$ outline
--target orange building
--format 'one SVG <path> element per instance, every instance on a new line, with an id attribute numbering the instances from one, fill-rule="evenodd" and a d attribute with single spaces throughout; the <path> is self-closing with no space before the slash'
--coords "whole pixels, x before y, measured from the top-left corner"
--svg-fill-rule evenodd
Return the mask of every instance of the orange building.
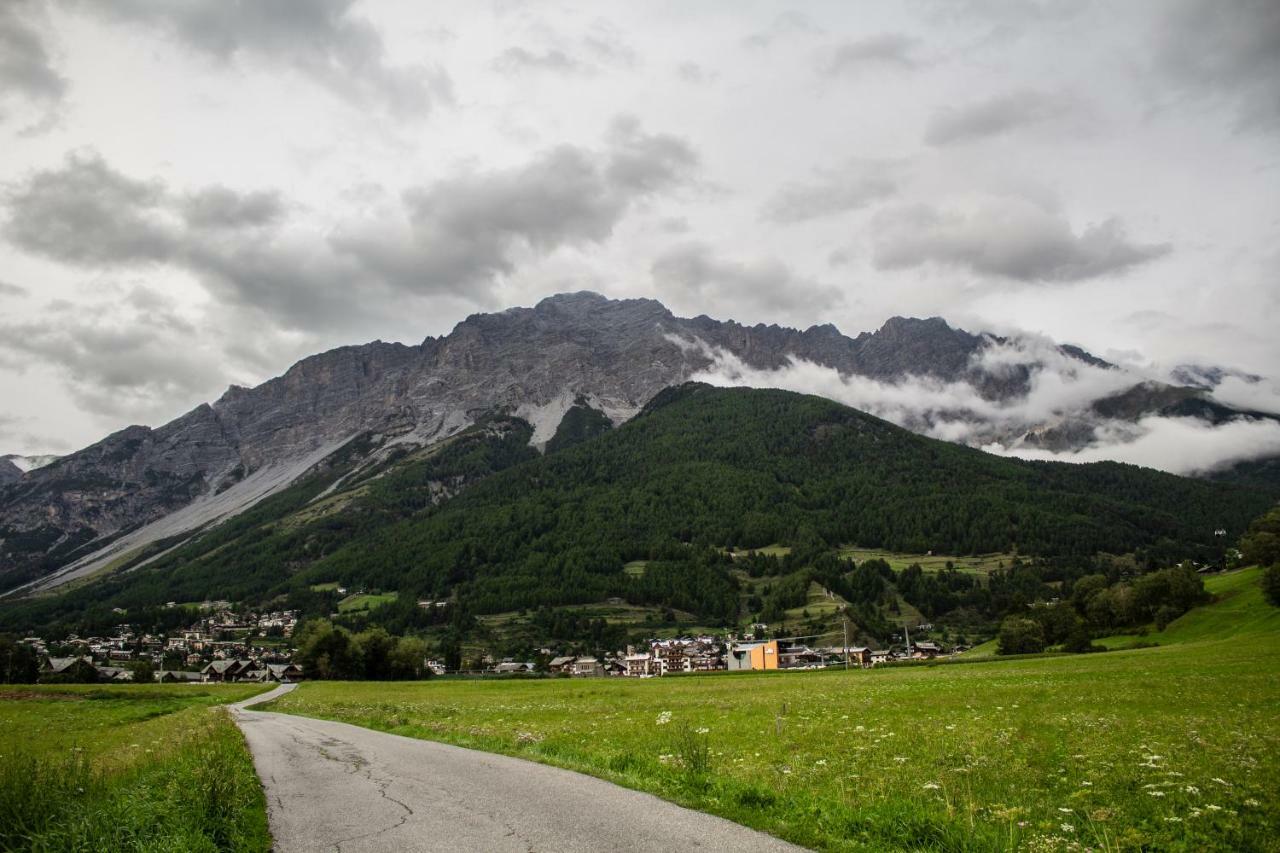
<path id="1" fill-rule="evenodd" d="M 780 656 L 778 642 L 774 640 L 760 643 L 750 648 L 750 669 L 755 670 L 771 670 L 778 669 Z"/>

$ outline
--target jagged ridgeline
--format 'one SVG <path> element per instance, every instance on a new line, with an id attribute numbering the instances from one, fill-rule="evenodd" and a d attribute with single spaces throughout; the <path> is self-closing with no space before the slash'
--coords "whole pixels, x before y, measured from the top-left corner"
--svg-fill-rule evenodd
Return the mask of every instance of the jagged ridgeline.
<path id="1" fill-rule="evenodd" d="M 341 471 L 314 476 L 144 566 L 53 598 L 12 605 L 0 618 L 7 625 L 43 624 L 117 606 L 134 610 L 172 600 L 304 598 L 311 585 L 326 582 L 395 590 L 413 597 L 450 598 L 479 613 L 622 597 L 634 603 L 677 602 L 680 608 L 718 619 L 737 614 L 736 588 L 723 549 L 819 541 L 914 552 L 973 553 L 1011 550 L 1026 555 L 1092 555 L 1163 545 L 1206 553 L 1220 544 L 1213 531 L 1225 528 L 1232 542 L 1271 502 L 1269 495 L 1246 487 L 1188 479 L 1119 463 L 1076 465 L 1010 459 L 931 439 L 822 398 L 774 390 L 728 389 L 688 383 L 662 392 L 633 420 L 542 456 L 529 446 L 530 424 L 508 415 L 492 415 L 445 443 L 394 458 L 333 486 Z M 643 574 L 624 572 L 624 563 L 648 560 Z"/>

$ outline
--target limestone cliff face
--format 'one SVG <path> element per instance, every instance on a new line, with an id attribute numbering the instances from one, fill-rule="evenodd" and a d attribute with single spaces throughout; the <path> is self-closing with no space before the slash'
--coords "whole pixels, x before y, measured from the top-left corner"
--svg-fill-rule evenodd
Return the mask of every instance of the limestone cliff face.
<path id="1" fill-rule="evenodd" d="M 219 399 L 156 429 L 133 425 L 76 453 L 24 474 L 0 466 L 0 590 L 7 571 L 32 577 L 115 536 L 231 490 L 257 472 L 280 470 L 361 434 L 376 446 L 389 442 L 425 444 L 459 431 L 484 413 L 500 408 L 531 421 L 536 442 L 546 442 L 573 401 L 581 398 L 621 423 L 661 390 L 711 366 L 714 350 L 726 351 L 754 368 L 778 368 L 794 357 L 886 381 L 914 375 L 971 383 L 993 400 L 1023 391 L 1027 375 L 1012 370 L 993 377 L 974 368 L 974 356 L 996 339 L 951 328 L 942 319 L 891 319 L 878 331 L 849 338 L 829 324 L 802 331 L 771 325 L 745 326 L 704 317 L 681 319 L 653 300 L 611 300 L 589 292 L 549 297 L 534 307 L 470 316 L 448 335 L 412 346 L 379 342 L 340 348 L 305 359 L 280 376 L 251 389 L 233 387 Z"/>

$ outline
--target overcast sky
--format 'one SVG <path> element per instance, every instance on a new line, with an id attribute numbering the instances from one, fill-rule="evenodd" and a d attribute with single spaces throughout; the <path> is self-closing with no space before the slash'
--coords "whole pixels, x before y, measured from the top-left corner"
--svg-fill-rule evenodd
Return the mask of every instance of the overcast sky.
<path id="1" fill-rule="evenodd" d="M 876 328 L 890 315 L 943 316 L 963 328 L 1032 331 L 1129 363 L 1209 362 L 1276 376 L 1280 344 L 1280 4 L 1270 0 L 1123 2 L 663 3 L 442 3 L 327 0 L 3 0 L 0 20 L 0 452 L 69 451 L 128 423 L 160 424 L 234 383 L 255 384 L 322 348 L 377 339 L 413 342 L 446 332 L 468 313 L 533 303 L 549 293 L 589 288 L 614 296 L 654 296 L 679 313 L 804 326 L 831 321 L 848 334 Z"/>

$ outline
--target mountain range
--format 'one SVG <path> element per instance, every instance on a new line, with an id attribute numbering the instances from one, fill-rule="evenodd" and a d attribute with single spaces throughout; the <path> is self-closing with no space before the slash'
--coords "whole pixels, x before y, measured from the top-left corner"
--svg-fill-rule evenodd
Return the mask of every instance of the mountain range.
<path id="1" fill-rule="evenodd" d="M 939 319 L 891 318 L 876 332 L 847 337 L 830 324 L 804 330 L 677 316 L 652 299 L 613 300 L 586 292 L 551 296 L 533 307 L 469 316 L 447 335 L 413 346 L 379 341 L 330 351 L 302 360 L 282 375 L 253 388 L 231 387 L 222 397 L 157 428 L 131 426 L 81 450 L 35 468 L 0 459 L 0 590 L 47 589 L 178 545 L 196 532 L 241 513 L 318 471 L 342 469 L 352 479 L 412 452 L 432 448 L 497 415 L 528 424 L 528 445 L 540 452 L 565 426 L 591 433 L 595 423 L 617 426 L 629 421 L 665 389 L 695 378 L 730 383 L 806 369 L 900 393 L 925 389 L 926 401 L 879 412 L 916 431 L 982 444 L 994 442 L 1054 449 L 1084 446 L 1106 425 L 1154 415 L 1194 416 L 1215 422 L 1260 415 L 1227 407 L 1212 398 L 1213 371 L 1197 367 L 1184 385 L 1152 382 L 1074 347 L 965 332 Z M 1032 404 L 1047 375 L 1077 380 L 1077 395 L 1050 408 Z"/>

